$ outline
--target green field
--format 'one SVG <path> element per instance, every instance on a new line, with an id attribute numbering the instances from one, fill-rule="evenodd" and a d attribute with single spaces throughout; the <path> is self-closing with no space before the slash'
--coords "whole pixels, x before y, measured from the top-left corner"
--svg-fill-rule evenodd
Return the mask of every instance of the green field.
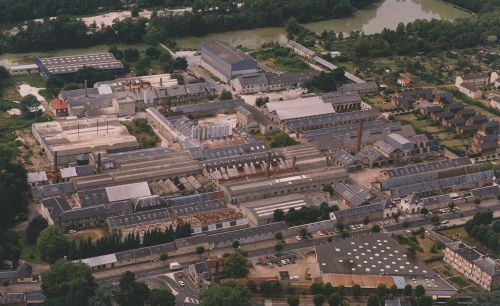
<path id="1" fill-rule="evenodd" d="M 26 232 L 24 231 L 19 231 L 21 232 L 17 232 L 17 234 L 19 246 L 21 250 L 21 254 L 20 258 L 27 261 L 35 263 L 43 263 L 38 250 L 35 245 L 31 245 L 26 242 Z"/>

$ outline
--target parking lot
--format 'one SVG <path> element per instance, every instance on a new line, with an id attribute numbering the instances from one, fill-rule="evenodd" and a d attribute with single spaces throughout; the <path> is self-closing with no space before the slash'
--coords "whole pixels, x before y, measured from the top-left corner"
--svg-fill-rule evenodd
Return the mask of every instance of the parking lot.
<path id="1" fill-rule="evenodd" d="M 265 263 L 261 264 L 254 264 L 253 268 L 250 269 L 249 278 L 260 277 L 270 277 L 275 276 L 279 277 L 279 273 L 284 271 L 288 272 L 291 282 L 300 282 L 309 281 L 313 278 L 320 276 L 319 266 L 317 262 L 316 257 L 314 253 L 310 253 L 303 256 L 298 256 L 294 263 L 280 264 L 272 264 L 272 268 Z"/>

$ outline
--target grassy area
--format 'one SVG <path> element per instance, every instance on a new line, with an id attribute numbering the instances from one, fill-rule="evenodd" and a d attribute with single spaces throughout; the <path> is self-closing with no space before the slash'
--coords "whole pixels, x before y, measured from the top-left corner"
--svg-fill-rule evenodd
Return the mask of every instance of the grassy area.
<path id="1" fill-rule="evenodd" d="M 371 97 L 365 96 L 363 97 L 363 101 L 366 103 L 382 112 L 393 111 L 397 109 L 397 107 L 389 100 L 390 101 L 386 101 L 383 99 L 385 98 L 380 95 L 377 95 L 373 96 L 369 96 Z"/>
<path id="2" fill-rule="evenodd" d="M 273 44 L 252 54 L 255 58 L 263 62 L 264 64 L 272 69 L 284 72 L 298 72 L 312 69 L 307 63 L 303 61 L 301 57 L 294 53 L 291 49 L 281 46 L 277 44 Z"/>
<path id="3" fill-rule="evenodd" d="M 93 228 L 88 228 L 77 232 L 72 234 L 65 234 L 66 237 L 70 240 L 75 240 L 75 241 L 88 239 L 90 237 L 93 241 L 104 236 L 108 233 L 108 231 L 106 227 L 97 227 Z"/>
<path id="4" fill-rule="evenodd" d="M 19 246 L 21 250 L 21 254 L 20 258 L 27 261 L 35 263 L 41 263 L 43 262 L 40 256 L 40 254 L 36 246 L 28 244 L 26 240 L 26 232 L 24 231 L 19 231 L 21 232 L 17 232 L 17 234 Z"/>
<path id="5" fill-rule="evenodd" d="M 14 64 L 25 64 L 34 63 L 36 57 L 40 57 L 61 56 L 79 54 L 86 54 L 102 52 L 106 52 L 110 49 L 110 45 L 97 45 L 83 48 L 65 49 L 61 49 L 50 51 L 42 52 L 20 53 L 11 53 L 3 54 L 0 58 L 0 64 L 7 66 Z M 134 44 L 130 45 L 122 44 L 116 44 L 118 48 L 122 49 L 129 48 L 136 48 L 140 51 L 143 51 L 150 46 L 146 44 Z"/>
<path id="6" fill-rule="evenodd" d="M 122 122 L 122 124 L 126 126 L 130 134 L 134 135 L 137 139 L 143 149 L 144 148 L 153 147 L 157 145 L 160 141 L 159 137 L 156 135 L 151 127 L 147 122 L 146 119 L 138 118 L 131 121 Z"/>
<path id="7" fill-rule="evenodd" d="M 457 227 L 440 231 L 440 234 L 453 239 L 459 239 L 470 246 L 476 248 L 480 252 L 485 254 L 489 254 L 491 256 L 496 258 L 500 258 L 500 253 L 494 252 L 482 243 L 471 237 L 468 234 L 463 226 L 460 227 Z"/>

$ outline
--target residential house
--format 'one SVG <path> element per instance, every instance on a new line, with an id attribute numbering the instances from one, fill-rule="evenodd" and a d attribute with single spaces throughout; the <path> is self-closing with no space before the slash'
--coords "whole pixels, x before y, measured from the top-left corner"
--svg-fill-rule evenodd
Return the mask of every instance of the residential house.
<path id="1" fill-rule="evenodd" d="M 408 87 L 410 83 L 411 82 L 409 78 L 403 77 L 399 77 L 397 80 L 397 84 L 401 86 L 402 87 Z"/>
<path id="2" fill-rule="evenodd" d="M 61 117 L 68 116 L 68 103 L 64 101 L 62 101 L 58 98 L 54 98 L 50 103 L 51 108 L 53 112 L 57 117 Z"/>
<path id="3" fill-rule="evenodd" d="M 489 77 L 488 73 L 471 73 L 464 76 L 457 76 L 455 81 L 455 85 L 458 87 L 461 84 L 467 84 L 472 85 L 478 88 L 482 88 L 488 85 L 490 81 L 490 77 Z"/>
<path id="4" fill-rule="evenodd" d="M 370 81 L 366 82 L 360 83 L 345 84 L 341 86 L 340 90 L 345 92 L 350 91 L 356 91 L 360 94 L 368 94 L 377 93 L 379 89 L 377 83 L 374 81 Z"/>
<path id="5" fill-rule="evenodd" d="M 432 89 L 415 89 L 417 90 L 404 91 L 396 94 L 392 99 L 392 103 L 399 107 L 403 109 L 413 109 L 416 103 L 417 105 L 419 101 L 433 101 L 433 96 Z"/>
<path id="6" fill-rule="evenodd" d="M 0 282 L 3 283 L 22 283 L 33 282 L 33 271 L 32 266 L 26 263 L 21 263 L 16 270 L 1 270 L 0 273 Z"/>
<path id="7" fill-rule="evenodd" d="M 475 99 L 479 99 L 482 97 L 483 93 L 481 89 L 475 85 L 467 83 L 462 83 L 458 85 L 457 84 L 457 89 L 462 93 L 471 98 Z"/>
<path id="8" fill-rule="evenodd" d="M 500 87 L 500 73 L 499 71 L 495 71 L 491 73 L 490 78 L 490 83 L 494 85 L 496 88 Z"/>

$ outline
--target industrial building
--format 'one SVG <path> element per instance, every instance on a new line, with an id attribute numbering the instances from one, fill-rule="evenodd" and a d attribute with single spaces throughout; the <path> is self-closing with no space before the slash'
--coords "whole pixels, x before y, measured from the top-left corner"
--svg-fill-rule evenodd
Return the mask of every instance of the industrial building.
<path id="1" fill-rule="evenodd" d="M 321 171 L 314 170 L 310 170 L 297 173 L 292 173 L 280 175 L 273 177 L 266 177 L 248 181 L 242 181 L 230 182 L 221 185 L 228 202 L 235 204 L 268 198 L 280 195 L 313 191 L 321 191 L 325 185 L 329 184 L 333 185 L 342 182 L 346 182 L 348 178 L 348 174 L 341 168 L 326 168 Z"/>
<path id="2" fill-rule="evenodd" d="M 116 117 L 112 116 L 103 116 L 99 117 L 82 119 L 70 119 L 32 124 L 32 132 L 35 138 L 51 160 L 59 167 L 74 163 L 79 159 L 81 162 L 85 162 L 86 154 L 99 151 L 106 152 L 115 152 L 135 149 L 140 146 L 135 137 L 129 134 L 127 128 L 118 121 Z"/>
<path id="3" fill-rule="evenodd" d="M 69 78 L 80 69 L 84 67 L 92 67 L 110 71 L 110 73 L 116 77 L 122 73 L 124 69 L 122 62 L 116 59 L 113 54 L 109 53 L 96 53 L 98 54 L 77 55 L 42 58 L 37 57 L 36 61 L 40 74 L 46 77 L 57 76 L 63 78 Z"/>
<path id="4" fill-rule="evenodd" d="M 370 81 L 362 83 L 357 83 L 345 84 L 341 86 L 340 90 L 343 91 L 356 91 L 360 94 L 370 94 L 377 93 L 379 89 L 377 83 L 374 81 Z"/>
<path id="5" fill-rule="evenodd" d="M 351 182 L 347 183 L 340 183 L 333 186 L 334 195 L 337 200 L 341 203 L 347 206 L 352 207 L 357 207 L 369 204 L 375 197 L 370 191 L 369 189 L 355 182 Z"/>
<path id="6" fill-rule="evenodd" d="M 381 203 L 373 203 L 375 204 L 370 204 L 337 211 L 330 213 L 330 217 L 338 223 L 349 224 L 356 224 L 363 223 L 367 219 L 371 221 L 377 221 L 383 219 L 384 215 L 384 205 Z"/>
<path id="7" fill-rule="evenodd" d="M 256 73 L 258 70 L 257 62 L 244 52 L 233 47 L 226 42 L 218 41 L 208 41 L 201 45 L 201 66 L 225 82 L 228 83 L 237 76 L 251 73 Z"/>
<path id="8" fill-rule="evenodd" d="M 335 113 L 334 107 L 329 103 L 325 103 L 321 97 L 322 96 L 313 96 L 311 97 L 297 98 L 297 99 L 273 102 L 266 103 L 263 107 L 264 114 L 273 122 L 277 124 L 283 125 L 286 121 L 296 119 L 314 117 Z"/>
<path id="9" fill-rule="evenodd" d="M 48 223 L 56 226 L 65 231 L 74 230 L 96 226 L 104 224 L 107 214 L 106 210 L 103 205 L 98 205 L 81 208 L 72 208 L 65 197 L 55 197 L 43 200 L 42 201 L 41 212 L 45 219 L 47 219 Z"/>
<path id="10" fill-rule="evenodd" d="M 447 193 L 460 190 L 487 186 L 492 184 L 494 175 L 493 171 L 485 169 L 483 164 L 471 164 L 470 160 L 464 157 L 455 159 L 438 161 L 418 164 L 404 167 L 386 170 L 381 173 L 381 178 L 380 189 L 389 191 L 392 197 L 404 197 L 411 194 L 415 194 L 420 197 L 432 196 L 438 194 Z"/>
<path id="11" fill-rule="evenodd" d="M 29 75 L 33 73 L 38 73 L 39 71 L 38 65 L 34 64 L 26 64 L 22 65 L 13 65 L 9 66 L 9 71 L 12 76 L 23 75 Z"/>
<path id="12" fill-rule="evenodd" d="M 322 100 L 326 103 L 331 104 L 336 112 L 349 112 L 359 110 L 362 108 L 362 103 L 360 95 L 357 91 L 337 91 L 335 92 L 329 92 L 321 95 Z"/>
<path id="13" fill-rule="evenodd" d="M 365 233 L 350 238 L 337 240 L 333 243 L 323 244 L 316 246 L 316 254 L 323 283 L 329 283 L 334 287 L 359 285 L 363 288 L 374 289 L 381 284 L 385 284 L 387 288 L 394 286 L 402 291 L 407 284 L 414 286 L 421 285 L 426 289 L 426 294 L 449 297 L 457 292 L 455 288 L 438 276 L 432 269 L 414 256 L 403 246 L 386 234 L 380 233 Z"/>

